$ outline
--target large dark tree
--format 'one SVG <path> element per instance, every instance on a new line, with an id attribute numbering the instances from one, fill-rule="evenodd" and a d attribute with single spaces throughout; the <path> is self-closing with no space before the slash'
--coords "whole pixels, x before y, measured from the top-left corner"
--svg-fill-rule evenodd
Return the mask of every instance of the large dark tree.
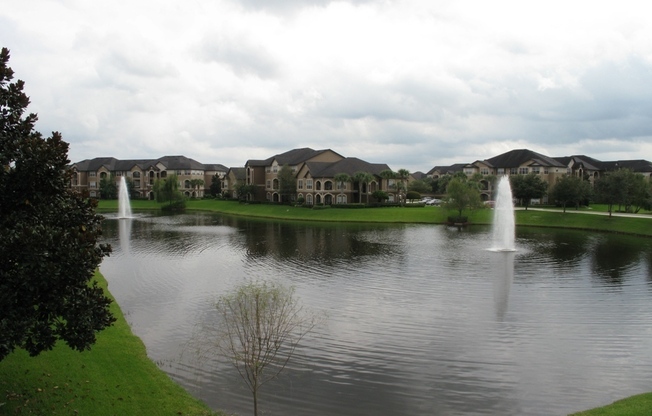
<path id="1" fill-rule="evenodd" d="M 216 174 L 211 178 L 210 191 L 211 195 L 215 197 L 216 196 L 218 196 L 221 192 L 222 191 L 221 186 L 221 178 Z"/>
<path id="2" fill-rule="evenodd" d="M 23 93 L 24 82 L 20 80 L 13 82 L 13 71 L 8 67 L 9 51 L 4 47 L 0 53 L 0 313 L 0 361 L 16 349 L 25 349 L 33 356 L 52 348 L 58 340 L 64 340 L 71 348 L 81 351 L 89 348 L 95 341 L 97 332 L 111 325 L 114 319 L 109 310 L 110 301 L 92 279 L 95 271 L 102 259 L 110 250 L 109 246 L 98 244 L 102 217 L 96 214 L 94 202 L 70 190 L 69 162 L 67 158 L 68 145 L 56 131 L 47 139 L 34 130 L 35 114 L 23 115 L 30 99 Z"/>

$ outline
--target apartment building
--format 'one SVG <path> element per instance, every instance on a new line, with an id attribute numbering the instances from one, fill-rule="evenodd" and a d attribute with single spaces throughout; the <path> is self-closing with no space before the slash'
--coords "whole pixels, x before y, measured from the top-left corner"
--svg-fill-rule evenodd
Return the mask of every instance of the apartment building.
<path id="1" fill-rule="evenodd" d="M 115 178 L 116 184 L 120 181 L 120 177 L 124 176 L 132 180 L 134 187 L 134 191 L 141 198 L 154 199 L 153 189 L 156 179 L 164 179 L 174 173 L 177 177 L 180 191 L 187 197 L 202 197 L 207 193 L 214 176 L 221 178 L 227 173 L 228 169 L 222 165 L 216 164 L 210 164 L 206 165 L 184 156 L 166 156 L 156 159 L 143 159 L 121 160 L 111 157 L 88 159 L 75 163 L 71 167 L 73 174 L 71 181 L 72 188 L 80 192 L 87 192 L 90 197 L 100 197 L 100 181 L 105 178 Z M 196 185 L 197 180 L 203 181 L 203 186 Z"/>
<path id="2" fill-rule="evenodd" d="M 355 202 L 371 202 L 370 195 L 377 190 L 387 190 L 391 200 L 397 199 L 396 188 L 392 182 L 396 179 L 384 179 L 380 173 L 391 168 L 386 164 L 372 163 L 356 158 L 345 157 L 330 149 L 316 150 L 309 148 L 300 148 L 276 155 L 264 160 L 248 160 L 245 166 L 247 184 L 255 187 L 248 198 L 257 201 L 281 202 L 280 185 L 278 173 L 282 167 L 286 165 L 291 168 L 297 183 L 297 189 L 296 198 L 302 198 L 307 205 L 322 204 L 328 205 L 335 204 L 343 204 Z M 370 181 L 357 182 L 353 179 L 355 174 L 361 172 L 370 174 Z M 349 181 L 337 181 L 336 177 L 341 174 L 349 175 Z"/>
<path id="3" fill-rule="evenodd" d="M 586 156 L 551 157 L 526 149 L 515 149 L 488 159 L 476 161 L 472 163 L 462 163 L 449 166 L 436 166 L 428 172 L 427 176 L 435 179 L 447 174 L 455 174 L 461 171 L 469 177 L 478 174 L 485 176 L 524 175 L 532 173 L 540 176 L 548 185 L 548 191 L 550 191 L 558 179 L 565 175 L 574 175 L 589 181 L 593 184 L 603 173 L 624 168 L 630 169 L 635 172 L 642 174 L 649 180 L 652 174 L 652 162 L 645 160 L 625 160 L 605 162 Z M 484 178 L 481 182 L 481 191 L 483 200 L 491 199 L 493 191 L 491 182 Z M 544 196 L 543 204 L 548 201 Z"/>

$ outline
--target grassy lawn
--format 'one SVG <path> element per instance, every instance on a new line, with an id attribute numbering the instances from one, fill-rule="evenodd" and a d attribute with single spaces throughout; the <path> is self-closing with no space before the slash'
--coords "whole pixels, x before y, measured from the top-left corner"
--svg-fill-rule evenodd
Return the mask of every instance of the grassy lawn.
<path id="1" fill-rule="evenodd" d="M 400 207 L 345 209 L 334 208 L 320 209 L 311 209 L 281 205 L 257 204 L 241 204 L 235 201 L 213 200 L 188 200 L 186 209 L 216 212 L 231 215 L 287 220 L 350 222 L 418 223 L 444 224 L 448 216 L 454 213 L 440 207 L 422 207 L 404 208 Z M 554 227 L 626 233 L 652 237 L 652 218 L 641 218 L 609 217 L 604 206 L 595 205 L 592 212 L 604 212 L 604 215 L 580 215 L 570 210 L 565 213 L 560 209 L 553 212 L 530 210 L 517 210 L 515 216 L 517 225 L 527 226 Z M 490 224 L 493 220 L 493 209 L 481 209 L 467 214 L 473 224 Z M 153 201 L 132 201 L 133 210 L 158 209 L 160 205 Z M 99 209 L 106 212 L 117 211 L 117 201 L 100 201 Z"/>
<path id="2" fill-rule="evenodd" d="M 652 393 L 645 393 L 614 402 L 610 405 L 573 414 L 572 416 L 635 416 L 648 415 L 652 414 Z"/>
<path id="3" fill-rule="evenodd" d="M 205 404 L 189 395 L 184 389 L 173 381 L 147 357 L 145 347 L 141 340 L 132 333 L 116 302 L 111 307 L 117 322 L 111 327 L 99 333 L 97 342 L 90 351 L 80 353 L 60 344 L 52 350 L 33 358 L 21 350 L 13 353 L 0 362 L 0 415 L 16 414 L 113 415 L 215 415 Z M 109 296 L 106 282 L 98 271 L 96 278 Z"/>

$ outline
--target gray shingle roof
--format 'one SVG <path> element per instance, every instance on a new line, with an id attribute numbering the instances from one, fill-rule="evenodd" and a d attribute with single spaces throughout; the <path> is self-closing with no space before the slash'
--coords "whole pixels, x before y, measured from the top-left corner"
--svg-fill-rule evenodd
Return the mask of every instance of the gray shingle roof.
<path id="1" fill-rule="evenodd" d="M 483 161 L 484 162 L 495 168 L 513 168 L 518 167 L 527 162 L 532 161 L 540 166 L 561 167 L 567 167 L 553 158 L 543 155 L 528 149 L 516 149 Z"/>
<path id="2" fill-rule="evenodd" d="M 336 162 L 307 162 L 306 164 L 310 172 L 313 177 L 320 177 L 331 178 L 340 173 L 345 173 L 352 176 L 357 172 L 367 172 L 377 176 L 384 170 L 390 169 L 387 164 L 370 163 L 358 158 L 345 158 Z"/>

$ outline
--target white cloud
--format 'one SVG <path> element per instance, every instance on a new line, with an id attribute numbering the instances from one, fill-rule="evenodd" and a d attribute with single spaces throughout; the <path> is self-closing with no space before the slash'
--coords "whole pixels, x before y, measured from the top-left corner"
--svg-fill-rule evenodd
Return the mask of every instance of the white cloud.
<path id="1" fill-rule="evenodd" d="M 428 171 L 433 165 L 475 161 L 518 147 L 553 155 L 580 153 L 604 159 L 651 158 L 652 126 L 652 28 L 646 20 L 652 7 L 636 1 L 612 2 L 431 1 L 421 0 L 351 1 L 259 1 L 255 0 L 103 2 L 27 0 L 0 9 L 0 36 L 13 53 L 10 64 L 33 100 L 29 110 L 40 114 L 38 128 L 46 134 L 58 129 L 71 144 L 70 156 L 73 161 L 98 156 L 140 158 L 182 153 L 203 162 L 242 166 L 248 158 L 262 158 L 296 147 L 330 148 L 342 154 L 388 164 L 393 168 Z"/>

